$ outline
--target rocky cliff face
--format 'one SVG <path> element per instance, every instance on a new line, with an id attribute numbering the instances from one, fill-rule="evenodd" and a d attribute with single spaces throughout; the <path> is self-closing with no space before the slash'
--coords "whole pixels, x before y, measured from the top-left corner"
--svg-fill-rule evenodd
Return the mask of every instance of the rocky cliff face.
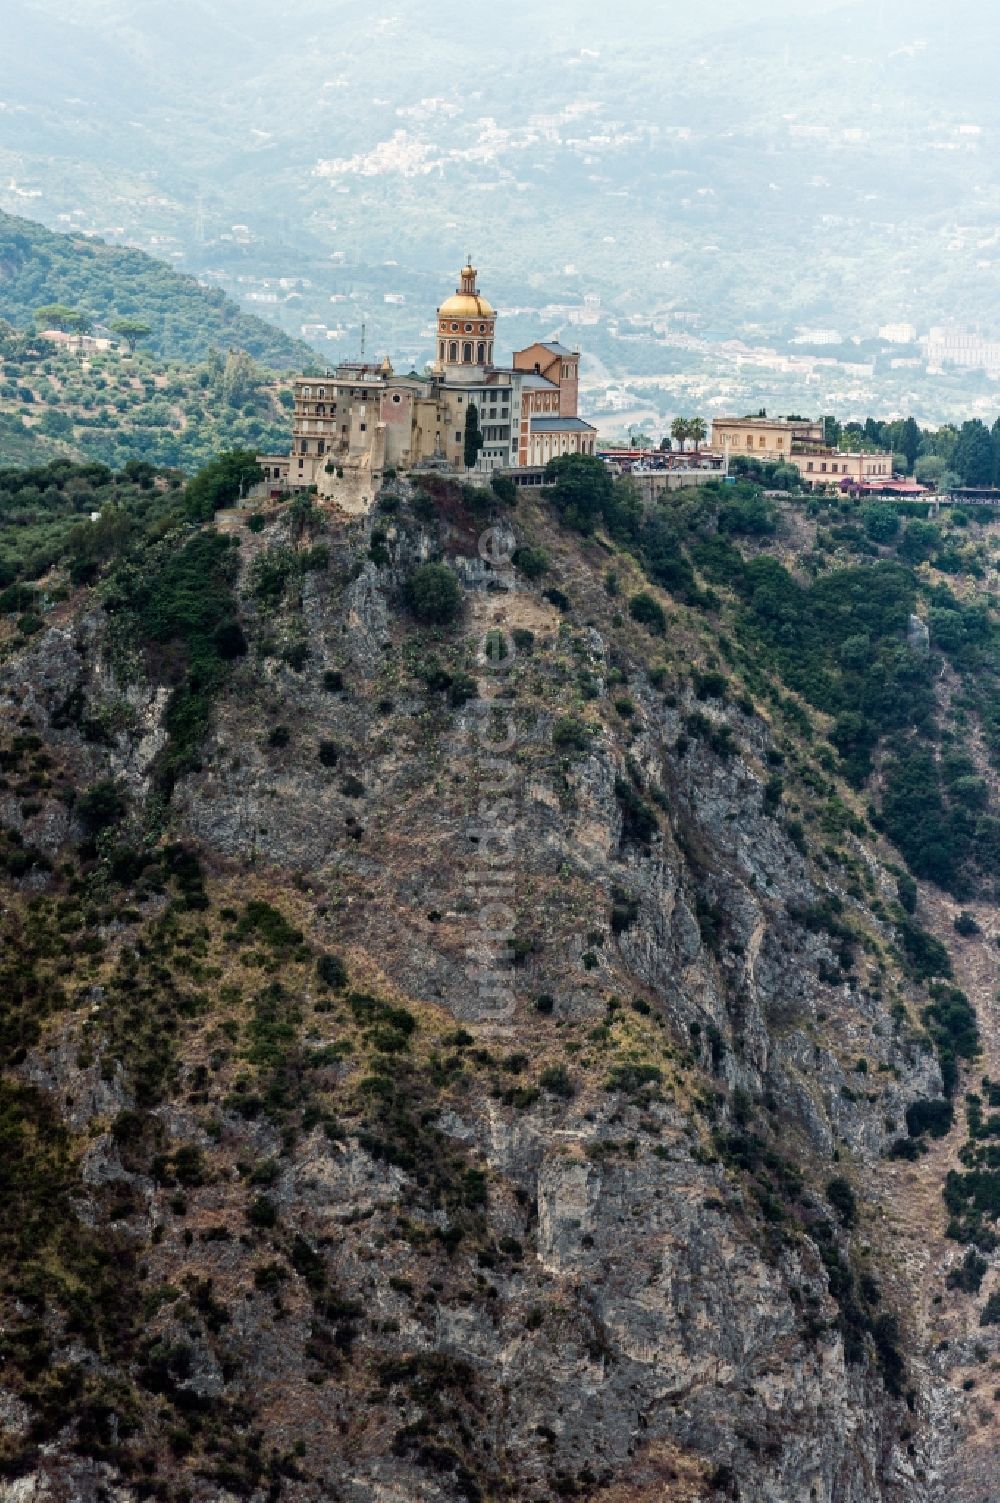
<path id="1" fill-rule="evenodd" d="M 512 531 L 549 551 L 551 572 L 535 584 L 509 562 L 508 521 L 478 549 L 490 517 L 418 505 L 400 487 L 372 520 L 277 511 L 260 533 L 228 516 L 240 632 L 195 752 L 163 778 L 179 723 L 171 649 L 131 636 L 137 617 L 95 592 L 70 600 L 0 668 L 3 976 L 10 990 L 2 1110 L 10 1205 L 0 1342 L 0 1499 L 361 1500 L 743 1498 L 778 1503 L 920 1503 L 949 1484 L 951 1392 L 930 1362 L 908 1261 L 884 1213 L 908 1106 L 942 1094 L 939 1060 L 919 1018 L 923 994 L 899 961 L 895 879 L 859 805 L 789 701 L 751 702 L 716 622 L 661 596 L 667 632 L 654 637 L 620 607 L 635 565 L 561 533 L 524 501 Z M 461 613 L 450 625 L 421 624 L 405 600 L 414 569 L 442 556 L 461 580 Z"/>

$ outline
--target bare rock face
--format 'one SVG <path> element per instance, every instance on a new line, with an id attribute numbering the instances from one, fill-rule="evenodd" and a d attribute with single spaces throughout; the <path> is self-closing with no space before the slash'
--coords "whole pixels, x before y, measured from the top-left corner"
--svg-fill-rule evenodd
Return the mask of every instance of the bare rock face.
<path id="1" fill-rule="evenodd" d="M 910 1291 L 880 1225 L 880 1174 L 912 1101 L 941 1095 L 941 1073 L 894 952 L 880 860 L 867 836 L 846 835 L 836 865 L 763 796 L 778 729 L 755 710 L 717 701 L 690 732 L 694 702 L 679 666 L 654 690 L 640 628 L 613 626 L 603 593 L 559 540 L 586 627 L 561 619 L 523 584 L 501 590 L 480 556 L 462 542 L 465 624 L 417 626 L 400 597 L 407 570 L 431 556 L 426 528 L 394 519 L 388 564 L 371 559 L 369 531 L 327 531 L 331 560 L 265 609 L 245 558 L 237 601 L 251 647 L 217 696 L 204 746 L 161 806 L 150 795 L 169 695 L 140 663 L 124 684 L 98 611 L 45 636 L 2 668 L 0 699 L 33 724 L 78 789 L 117 780 L 146 860 L 178 845 L 198 858 L 201 888 L 177 887 L 176 866 L 129 868 L 104 835 L 81 858 L 104 936 L 76 954 L 13 1073 L 65 1127 L 63 1209 L 124 1253 L 121 1278 L 133 1290 L 113 1329 L 47 1299 L 50 1360 L 74 1373 L 62 1418 L 47 1417 L 41 1446 L 26 1440 L 40 1403 L 37 1384 L 0 1392 L 0 1440 L 19 1460 L 0 1486 L 0 1503 L 120 1503 L 150 1496 L 204 1503 L 402 1500 L 740 1498 L 770 1503 L 925 1503 L 943 1496 L 927 1461 L 937 1397 L 909 1318 Z M 502 1019 L 485 1007 L 477 978 L 486 898 L 512 910 L 501 971 L 513 1002 Z M 533 619 L 508 679 L 483 672 L 470 616 L 487 596 L 505 631 Z M 59 857 L 82 839 L 67 802 L 25 816 L 5 798 L 0 814 L 40 849 Z M 59 710 L 71 696 L 119 725 L 110 739 L 89 741 Z M 318 956 L 342 956 L 348 978 L 323 982 Z M 282 521 L 252 547 L 298 547 Z M 613 708 L 605 678 L 626 678 L 628 711 Z M 485 860 L 491 831 L 510 863 Z M 280 656 L 288 632 L 308 651 Z"/>

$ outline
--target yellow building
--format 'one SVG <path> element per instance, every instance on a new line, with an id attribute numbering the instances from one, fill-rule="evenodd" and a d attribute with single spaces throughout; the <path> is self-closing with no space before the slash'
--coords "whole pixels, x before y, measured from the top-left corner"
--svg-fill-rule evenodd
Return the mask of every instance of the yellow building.
<path id="1" fill-rule="evenodd" d="M 465 430 L 469 407 L 474 405 L 482 443 L 474 469 L 478 475 L 544 463 L 565 453 L 594 453 L 597 431 L 577 415 L 579 353 L 555 344 L 540 344 L 516 353 L 510 368 L 493 364 L 497 312 L 478 290 L 476 269 L 469 264 L 461 270 L 459 286 L 436 310 L 436 358 L 425 374 L 396 375 L 388 359 L 377 365 L 346 362 L 323 375 L 295 380 L 291 454 L 260 456 L 265 488 L 271 492 L 315 486 L 319 494 L 356 509 L 370 505 L 386 469 L 408 471 L 428 463 L 465 471 Z"/>
<path id="2" fill-rule="evenodd" d="M 853 481 L 875 482 L 892 479 L 892 454 L 887 452 L 865 453 L 839 451 L 826 442 L 823 421 L 794 418 L 745 417 L 741 418 L 714 418 L 711 427 L 711 447 L 715 452 L 723 455 L 727 464 L 738 456 L 768 463 L 789 463 L 798 470 L 804 482 L 812 488 L 830 484 L 842 484 L 845 477 Z"/>
<path id="3" fill-rule="evenodd" d="M 765 417 L 727 418 L 713 418 L 711 426 L 711 449 L 731 457 L 738 454 L 768 462 L 788 461 L 793 451 L 793 444 L 822 444 L 826 441 L 823 422 L 792 418 L 769 419 Z"/>
<path id="4" fill-rule="evenodd" d="M 798 469 L 803 480 L 812 487 L 830 484 L 842 484 L 845 477 L 853 481 L 877 484 L 892 479 L 892 454 L 888 452 L 864 453 L 825 449 L 810 453 L 793 453 L 790 461 Z"/>

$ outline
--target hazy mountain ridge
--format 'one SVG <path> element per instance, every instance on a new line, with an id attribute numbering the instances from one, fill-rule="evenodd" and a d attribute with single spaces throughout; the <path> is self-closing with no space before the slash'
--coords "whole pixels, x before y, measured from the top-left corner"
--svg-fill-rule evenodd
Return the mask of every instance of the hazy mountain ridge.
<path id="1" fill-rule="evenodd" d="M 939 377 L 891 366 L 896 350 L 851 352 L 886 322 L 957 323 L 992 334 L 1000 268 L 995 235 L 1000 195 L 993 164 L 998 121 L 988 64 L 996 44 L 996 14 L 964 0 L 947 24 L 931 4 L 795 6 L 778 2 L 749 20 L 738 6 L 716 3 L 694 15 L 678 7 L 552 8 L 539 17 L 513 12 L 500 40 L 485 34 L 460 7 L 412 0 L 379 16 L 353 2 L 326 9 L 298 0 L 281 13 L 203 5 L 153 17 L 124 3 L 86 6 L 64 21 L 49 7 L 18 0 L 1 74 L 0 204 L 139 245 L 209 282 L 311 344 L 325 361 L 358 357 L 364 323 L 370 348 L 418 368 L 430 354 L 429 318 L 470 250 L 500 310 L 526 309 L 504 325 L 511 346 L 556 334 L 591 349 L 602 379 L 674 371 L 673 354 L 654 327 L 702 333 L 707 347 L 679 388 L 666 379 L 651 406 L 661 422 L 693 405 L 716 412 L 731 403 L 799 411 L 806 398 L 850 416 L 913 411 L 929 422 L 987 409 L 995 388 L 976 370 Z M 797 374 L 781 364 L 800 328 L 841 331 L 836 367 Z M 600 323 L 577 332 L 558 309 L 600 298 Z M 757 353 L 743 364 L 720 344 L 737 336 Z M 121 82 L 110 105 L 98 83 L 105 70 Z M 628 411 L 640 423 L 647 408 L 639 394 Z"/>
<path id="2" fill-rule="evenodd" d="M 140 317 L 150 325 L 146 341 L 151 349 L 168 358 L 204 359 L 211 350 L 242 349 L 271 366 L 300 368 L 312 358 L 309 348 L 263 320 L 244 312 L 218 290 L 205 287 L 142 252 L 101 243 L 77 235 L 55 234 L 38 223 L 0 211 L 0 316 L 21 329 L 34 329 L 36 308 L 61 303 L 108 327 L 119 317 Z"/>

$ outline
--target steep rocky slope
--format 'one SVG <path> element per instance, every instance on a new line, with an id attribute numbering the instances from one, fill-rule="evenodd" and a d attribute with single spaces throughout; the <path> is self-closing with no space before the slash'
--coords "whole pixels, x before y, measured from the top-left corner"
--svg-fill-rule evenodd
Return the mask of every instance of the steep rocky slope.
<path id="1" fill-rule="evenodd" d="M 0 1499 L 367 1499 L 737 1499 L 854 1503 L 990 1496 L 997 1327 L 977 1323 L 997 1276 L 983 1212 L 978 1300 L 944 1278 L 969 1256 L 947 1229 L 942 1182 L 966 1138 L 966 1116 L 929 1140 L 914 1104 L 946 1109 L 959 981 L 979 1004 L 986 1070 L 1000 1071 L 991 1019 L 996 953 L 987 932 L 956 939 L 953 902 L 929 888 L 914 916 L 898 857 L 872 827 L 868 797 L 844 781 L 824 717 L 734 639 L 731 596 L 682 571 L 672 594 L 648 584 L 632 552 L 558 527 L 547 505 L 525 499 L 512 511 L 439 483 L 415 496 L 398 482 L 370 519 L 349 522 L 297 502 L 256 521 L 228 513 L 213 531 L 179 530 L 53 607 L 30 640 L 8 627 L 0 670 L 4 1201 L 0 1392 Z M 807 521 L 796 514 L 770 539 L 740 545 L 796 560 Z M 453 620 L 449 581 L 423 566 L 443 559 L 460 582 Z"/>

